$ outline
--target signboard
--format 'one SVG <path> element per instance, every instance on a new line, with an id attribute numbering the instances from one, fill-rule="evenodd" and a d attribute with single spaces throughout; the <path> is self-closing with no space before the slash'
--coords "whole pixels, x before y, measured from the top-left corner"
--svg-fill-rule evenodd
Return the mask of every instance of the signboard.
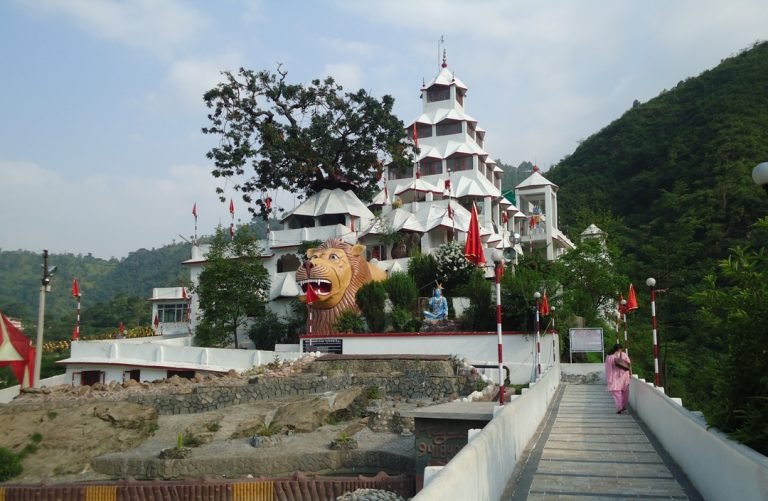
<path id="1" fill-rule="evenodd" d="M 315 338 L 311 339 L 302 339 L 302 352 L 306 353 L 309 352 L 315 352 L 339 354 L 343 354 L 343 340 L 340 338 Z"/>
<path id="2" fill-rule="evenodd" d="M 603 332 L 602 328 L 569 328 L 570 349 L 571 354 L 575 352 L 599 352 L 603 354 L 604 359 L 604 351 Z M 571 361 L 572 363 L 572 354 Z"/>

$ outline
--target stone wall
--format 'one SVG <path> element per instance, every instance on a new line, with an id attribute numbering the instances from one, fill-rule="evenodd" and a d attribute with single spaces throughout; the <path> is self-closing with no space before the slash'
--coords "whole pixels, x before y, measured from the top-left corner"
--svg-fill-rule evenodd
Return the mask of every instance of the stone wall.
<path id="1" fill-rule="evenodd" d="M 339 373 L 332 375 L 309 374 L 282 378 L 256 377 L 251 379 L 246 385 L 219 387 L 215 386 L 195 387 L 188 393 L 144 394 L 140 393 L 131 394 L 126 397 L 128 401 L 154 407 L 160 415 L 188 414 L 223 409 L 229 406 L 276 398 L 317 394 L 332 391 L 338 391 L 356 386 L 378 388 L 379 395 L 409 400 L 423 400 L 436 401 L 457 398 L 465 384 L 465 378 L 454 376 L 435 376 L 420 370 L 407 370 L 401 373 L 387 373 L 380 375 L 367 374 L 353 375 L 346 371 L 332 371 Z"/>

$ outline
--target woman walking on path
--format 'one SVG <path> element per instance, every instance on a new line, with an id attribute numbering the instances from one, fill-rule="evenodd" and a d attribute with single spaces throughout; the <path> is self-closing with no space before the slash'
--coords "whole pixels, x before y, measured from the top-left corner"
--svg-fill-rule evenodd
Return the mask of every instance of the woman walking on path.
<path id="1" fill-rule="evenodd" d="M 614 401 L 617 414 L 621 414 L 627 408 L 630 377 L 630 361 L 629 357 L 623 350 L 623 345 L 616 343 L 608 353 L 605 362 L 605 373 L 607 384 L 607 389 L 612 395 Z"/>

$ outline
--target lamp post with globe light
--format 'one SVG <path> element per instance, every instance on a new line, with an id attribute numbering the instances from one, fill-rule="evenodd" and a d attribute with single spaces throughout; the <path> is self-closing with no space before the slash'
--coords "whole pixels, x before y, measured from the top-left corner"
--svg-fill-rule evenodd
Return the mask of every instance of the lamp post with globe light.
<path id="1" fill-rule="evenodd" d="M 656 311 L 655 305 L 656 295 L 656 280 L 650 276 L 646 281 L 646 285 L 650 287 L 651 291 L 651 307 L 652 325 L 653 345 L 654 367 L 654 385 L 658 388 L 660 385 L 660 380 L 659 363 L 658 356 L 659 354 L 657 332 Z"/>
<path id="2" fill-rule="evenodd" d="M 752 174 L 753 181 L 758 185 L 763 187 L 768 195 L 768 162 L 763 162 L 754 167 Z"/>
<path id="3" fill-rule="evenodd" d="M 536 291 L 534 294 L 535 304 L 535 319 L 536 341 L 536 351 L 535 355 L 536 363 L 536 378 L 541 377 L 540 344 L 540 314 L 539 309 L 540 305 L 539 303 L 541 296 L 540 292 Z"/>

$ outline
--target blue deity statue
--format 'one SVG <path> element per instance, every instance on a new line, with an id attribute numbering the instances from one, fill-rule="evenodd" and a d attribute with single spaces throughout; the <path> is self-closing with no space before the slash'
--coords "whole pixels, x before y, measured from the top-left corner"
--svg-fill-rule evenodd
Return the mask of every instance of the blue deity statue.
<path id="1" fill-rule="evenodd" d="M 428 303 L 429 311 L 423 311 L 424 318 L 429 321 L 442 320 L 447 318 L 448 312 L 448 306 L 446 298 L 442 294 L 442 288 L 438 286 L 434 290 L 433 296 L 429 299 Z"/>

